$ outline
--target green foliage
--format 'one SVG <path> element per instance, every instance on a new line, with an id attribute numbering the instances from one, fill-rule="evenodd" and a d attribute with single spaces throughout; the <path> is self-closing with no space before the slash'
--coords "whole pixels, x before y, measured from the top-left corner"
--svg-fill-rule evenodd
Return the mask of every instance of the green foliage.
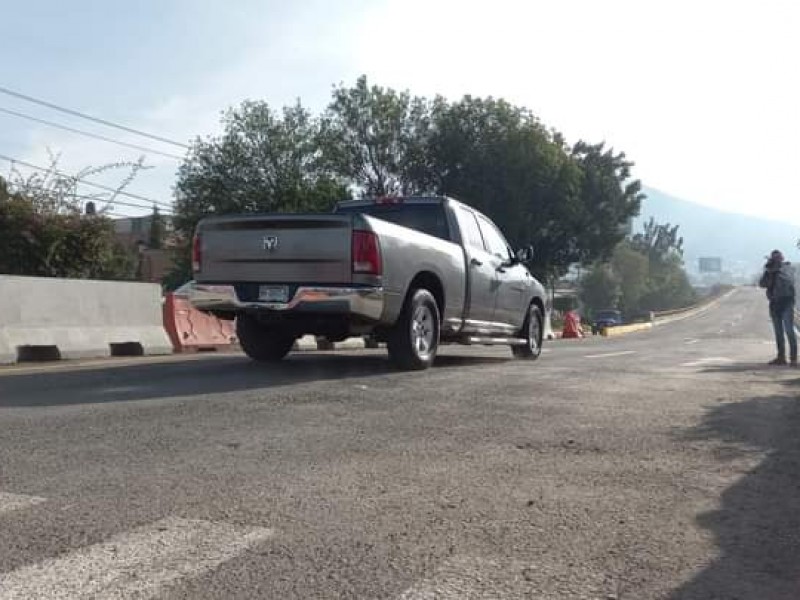
<path id="1" fill-rule="evenodd" d="M 622 293 L 619 277 L 609 265 L 598 264 L 585 275 L 581 282 L 580 297 L 583 303 L 592 311 L 610 308 L 617 308 Z"/>
<path id="2" fill-rule="evenodd" d="M 678 226 L 657 223 L 652 219 L 644 226 L 644 231 L 621 243 L 616 248 L 609 263 L 597 263 L 584 279 L 583 288 L 589 291 L 581 297 L 592 310 L 612 306 L 621 309 L 629 318 L 643 312 L 675 309 L 690 305 L 696 301 L 696 293 L 689 282 L 682 263 L 682 239 L 678 235 Z M 594 288 L 603 284 L 610 286 L 609 294 L 618 293 L 617 302 L 611 305 L 603 304 L 607 300 Z"/>
<path id="3" fill-rule="evenodd" d="M 625 237 L 628 223 L 639 213 L 641 203 L 645 196 L 641 191 L 642 187 L 640 181 L 631 179 L 632 162 L 627 159 L 624 153 L 616 153 L 611 149 L 606 149 L 603 144 L 590 145 L 580 141 L 573 149 L 572 155 L 578 163 L 581 173 L 581 207 L 580 218 L 574 226 L 583 250 L 582 260 L 608 259 Z"/>
<path id="4" fill-rule="evenodd" d="M 633 236 L 632 241 L 633 246 L 648 257 L 653 264 L 667 262 L 673 257 L 683 258 L 683 238 L 678 236 L 679 225 L 672 226 L 668 224 L 658 224 L 652 216 L 644 226 L 644 231 Z"/>
<path id="5" fill-rule="evenodd" d="M 432 185 L 432 191 L 456 197 L 479 209 L 495 221 L 506 234 L 513 245 L 533 244 L 535 252 L 534 267 L 540 277 L 565 272 L 568 265 L 578 259 L 582 249 L 572 227 L 581 211 L 580 184 L 581 173 L 577 164 L 569 155 L 558 136 L 551 133 L 528 111 L 501 100 L 466 97 L 452 105 L 438 99 L 432 106 L 432 132 L 428 141 L 428 174 L 419 186 Z"/>
<path id="6" fill-rule="evenodd" d="M 429 104 L 431 115 L 425 134 L 426 159 L 406 170 L 414 178 L 411 187 L 456 197 L 474 206 L 496 221 L 514 246 L 533 245 L 535 254 L 532 269 L 542 280 L 564 275 L 571 264 L 607 257 L 624 235 L 622 226 L 638 212 L 641 199 L 639 182 L 629 180 L 631 164 L 623 155 L 582 143 L 569 150 L 559 134 L 547 129 L 527 110 L 502 100 L 467 97 L 451 104 L 439 99 Z"/>
<path id="7" fill-rule="evenodd" d="M 696 300 L 696 294 L 689 282 L 683 266 L 683 238 L 678 235 L 679 225 L 659 224 L 652 218 L 644 225 L 644 231 L 632 237 L 632 245 L 648 258 L 650 274 L 647 294 L 640 300 L 651 310 L 667 310 L 687 306 Z"/>
<path id="8" fill-rule="evenodd" d="M 222 120 L 224 131 L 221 136 L 195 142 L 186 161 L 181 165 L 176 186 L 176 225 L 179 231 L 191 232 L 197 222 L 206 215 L 240 212 L 312 211 L 327 210 L 338 200 L 347 195 L 346 188 L 323 163 L 319 124 L 300 104 L 284 108 L 281 114 L 275 113 L 266 103 L 246 101 L 239 108 L 226 111 Z"/>
<path id="9" fill-rule="evenodd" d="M 134 162 L 121 162 L 86 168 L 71 176 L 62 174 L 58 168 L 59 157 L 51 155 L 49 169 L 24 177 L 13 167 L 9 179 L 0 178 L 0 272 L 14 275 L 109 279 L 131 279 L 135 272 L 135 259 L 116 239 L 113 223 L 104 213 L 113 206 L 117 196 L 133 181 L 139 171 L 144 168 L 142 158 Z M 78 183 L 82 178 L 118 170 L 128 171 L 112 192 L 85 196 L 78 193 Z M 94 214 L 83 214 L 84 199 L 104 206 Z"/>
<path id="10" fill-rule="evenodd" d="M 684 270 L 680 257 L 673 255 L 668 255 L 661 261 L 651 264 L 651 273 L 648 288 L 648 293 L 641 299 L 641 303 L 650 310 L 666 310 L 688 306 L 697 300 L 696 293 L 689 283 L 688 278 Z"/>
<path id="11" fill-rule="evenodd" d="M 650 277 L 650 265 L 647 257 L 640 252 L 627 241 L 623 241 L 615 249 L 611 259 L 611 268 L 619 279 L 620 287 L 620 294 L 618 306 L 625 314 L 632 314 L 638 311 L 643 297 L 647 294 Z"/>
<path id="12" fill-rule="evenodd" d="M 334 89 L 332 101 L 322 120 L 322 134 L 326 161 L 334 171 L 359 188 L 365 196 L 381 196 L 395 194 L 411 194 L 426 189 L 420 185 L 419 167 L 425 160 L 425 144 L 430 132 L 430 111 L 427 101 L 421 98 L 412 98 L 408 92 L 399 92 L 377 86 L 369 86 L 366 77 L 362 75 L 351 89 L 341 86 Z"/>
<path id="13" fill-rule="evenodd" d="M 223 132 L 221 136 L 195 141 L 187 159 L 180 167 L 176 185 L 175 226 L 177 235 L 176 272 L 171 275 L 172 279 L 185 281 L 191 276 L 189 254 L 192 233 L 198 221 L 208 215 L 234 213 L 327 211 L 338 201 L 349 196 L 345 183 L 333 173 L 323 160 L 320 122 L 299 104 L 286 108 L 278 115 L 267 103 L 247 101 L 237 108 L 228 110 L 222 117 Z"/>
<path id="14" fill-rule="evenodd" d="M 81 215 L 80 205 L 68 202 L 66 198 L 47 197 L 40 195 L 31 197 L 18 191 L 12 191 L 8 183 L 0 177 L 0 273 L 15 275 L 78 278 L 111 279 L 130 279 L 134 270 L 133 258 L 120 246 L 115 237 L 113 223 L 103 215 Z"/>

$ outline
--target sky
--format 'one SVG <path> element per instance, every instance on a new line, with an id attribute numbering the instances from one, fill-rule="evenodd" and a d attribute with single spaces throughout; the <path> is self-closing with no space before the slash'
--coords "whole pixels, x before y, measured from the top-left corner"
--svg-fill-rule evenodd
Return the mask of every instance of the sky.
<path id="1" fill-rule="evenodd" d="M 333 84 L 351 84 L 363 73 L 370 82 L 426 96 L 441 94 L 454 100 L 465 94 L 501 97 L 527 107 L 571 141 L 605 142 L 635 161 L 634 175 L 645 184 L 687 200 L 730 211 L 776 219 L 800 225 L 800 203 L 795 182 L 800 156 L 800 79 L 796 76 L 800 49 L 800 4 L 792 0 L 533 0 L 474 2 L 467 0 L 259 0 L 143 0 L 125 3 L 111 0 L 29 0 L 23 3 L 0 0 L 3 28 L 0 38 L 0 86 L 183 143 L 219 132 L 220 112 L 247 99 L 262 99 L 277 107 L 298 100 L 316 112 L 326 107 Z M 0 113 L 0 154 L 38 165 L 49 164 L 49 151 L 59 155 L 59 169 L 72 173 L 84 167 L 137 159 L 139 152 Z M 183 149 L 101 126 L 0 94 L 0 107 L 169 153 L 183 154 Z M 148 153 L 147 165 L 127 191 L 169 204 L 179 160 Z M 151 209 L 116 206 L 116 214 L 143 214 Z M 94 180 L 113 184 L 122 174 L 100 175 Z M 0 159 L 0 174 L 8 174 L 9 163 Z"/>

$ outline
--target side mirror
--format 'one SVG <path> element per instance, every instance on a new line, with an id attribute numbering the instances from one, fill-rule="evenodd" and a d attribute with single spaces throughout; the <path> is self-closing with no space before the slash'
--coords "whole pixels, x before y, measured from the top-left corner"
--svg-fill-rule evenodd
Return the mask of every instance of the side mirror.
<path id="1" fill-rule="evenodd" d="M 534 255 L 534 251 L 532 246 L 526 246 L 518 250 L 516 254 L 516 260 L 520 263 L 524 264 L 529 262 L 533 259 Z"/>

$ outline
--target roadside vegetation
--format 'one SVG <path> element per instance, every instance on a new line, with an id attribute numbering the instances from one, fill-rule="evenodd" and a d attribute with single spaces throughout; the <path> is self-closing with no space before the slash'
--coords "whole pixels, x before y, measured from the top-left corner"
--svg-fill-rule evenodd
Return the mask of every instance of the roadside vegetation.
<path id="1" fill-rule="evenodd" d="M 57 157 L 52 157 L 49 169 L 26 177 L 13 169 L 8 178 L 0 177 L 0 274 L 50 277 L 108 279 L 131 279 L 135 277 L 136 257 L 116 239 L 113 222 L 107 211 L 113 208 L 116 196 L 128 186 L 142 167 L 142 161 L 131 163 L 116 163 L 84 169 L 72 177 L 59 172 Z M 122 173 L 120 183 L 109 192 L 88 196 L 78 193 L 78 184 L 81 179 L 109 171 Z"/>
<path id="2" fill-rule="evenodd" d="M 609 260 L 599 261 L 593 264 L 580 281 L 580 297 L 590 316 L 594 312 L 605 309 L 619 309 L 628 321 L 646 316 L 650 311 L 664 311 L 688 306 L 697 301 L 697 294 L 690 284 L 683 266 L 683 239 L 678 235 L 679 225 L 659 224 L 651 218 L 644 226 L 644 230 L 618 243 Z"/>

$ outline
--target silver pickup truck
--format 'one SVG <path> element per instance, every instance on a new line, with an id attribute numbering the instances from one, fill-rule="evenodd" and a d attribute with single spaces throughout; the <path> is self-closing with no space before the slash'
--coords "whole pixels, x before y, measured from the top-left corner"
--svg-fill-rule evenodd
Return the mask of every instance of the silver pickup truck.
<path id="1" fill-rule="evenodd" d="M 245 353 L 257 362 L 282 360 L 299 336 L 311 334 L 337 342 L 353 336 L 368 336 L 387 345 L 391 360 L 402 369 L 425 369 L 432 364 L 440 343 L 511 345 L 515 357 L 535 360 L 541 353 L 545 291 L 524 265 L 531 257 L 530 248 L 514 253 L 496 226 L 480 212 L 450 197 L 407 197 L 341 202 L 331 214 L 273 214 L 224 216 L 204 219 L 197 227 L 193 248 L 194 285 L 189 294 L 195 308 L 236 320 L 238 338 Z"/>

